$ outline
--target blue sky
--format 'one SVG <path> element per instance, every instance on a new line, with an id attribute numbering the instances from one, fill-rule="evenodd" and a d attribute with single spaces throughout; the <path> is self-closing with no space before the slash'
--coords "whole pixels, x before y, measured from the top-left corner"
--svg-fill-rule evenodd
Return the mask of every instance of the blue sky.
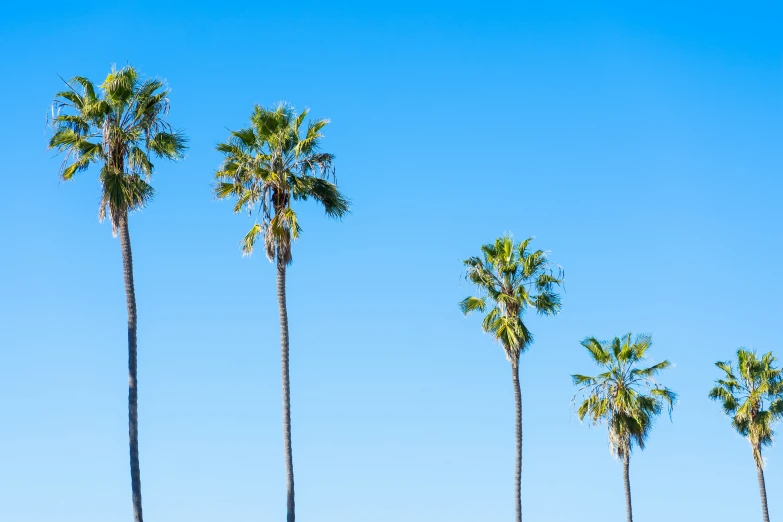
<path id="1" fill-rule="evenodd" d="M 337 155 L 338 182 L 353 202 L 353 213 L 341 223 L 326 220 L 317 207 L 300 206 L 303 231 L 289 274 L 294 452 L 299 518 L 324 522 L 473 521 L 511 519 L 513 512 L 513 398 L 508 363 L 474 318 L 463 319 L 456 303 L 469 293 L 459 261 L 504 232 L 535 239 L 567 273 L 563 312 L 558 318 L 530 318 L 535 343 L 521 361 L 524 426 L 523 510 L 527 521 L 620 520 L 624 513 L 621 468 L 609 455 L 604 431 L 581 425 L 572 413 L 570 373 L 593 370 L 578 341 L 590 334 L 604 339 L 630 331 L 653 333 L 652 358 L 676 363 L 662 380 L 681 395 L 671 421 L 660 419 L 644 452 L 634 454 L 631 466 L 636 521 L 760 520 L 758 492 L 750 449 L 706 395 L 717 373 L 711 364 L 743 347 L 783 354 L 779 343 L 783 113 L 783 36 L 779 3 L 651 3 L 449 3 L 402 2 L 261 4 L 161 3 L 69 6 L 14 4 L 0 18 L 3 180 L 0 277 L 0 521 L 114 522 L 131 519 L 127 443 L 125 310 L 118 240 L 97 219 L 97 170 L 66 184 L 57 180 L 58 161 L 46 148 L 45 115 L 63 75 L 103 79 L 113 62 L 167 79 L 172 89 L 170 123 L 187 131 L 191 147 L 185 162 L 157 165 L 155 202 L 131 220 L 139 311 L 141 468 L 145 514 L 150 521 L 282 520 L 284 500 L 278 333 L 273 267 L 260 255 L 242 259 L 237 243 L 251 224 L 209 193 L 218 158 L 213 145 L 246 122 L 254 103 L 270 105 L 283 99 L 332 120 L 323 147 Z M 768 451 L 767 483 L 772 519 L 783 517 L 783 446 Z"/>

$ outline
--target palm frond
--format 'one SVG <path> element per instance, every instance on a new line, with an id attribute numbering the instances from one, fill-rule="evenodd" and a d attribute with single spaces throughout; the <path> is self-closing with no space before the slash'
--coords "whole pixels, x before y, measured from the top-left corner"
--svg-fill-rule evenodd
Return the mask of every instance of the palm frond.
<path id="1" fill-rule="evenodd" d="M 486 307 L 486 298 L 468 297 L 460 301 L 460 308 L 464 315 L 467 315 L 474 311 L 479 311 L 483 312 Z"/>
<path id="2" fill-rule="evenodd" d="M 111 101 L 120 106 L 129 100 L 134 93 L 134 89 L 137 85 L 138 75 L 137 71 L 131 66 L 126 66 L 119 70 L 113 67 L 112 71 L 104 81 L 101 87 L 106 98 Z"/>
<path id="3" fill-rule="evenodd" d="M 672 364 L 668 361 L 663 361 L 647 368 L 636 368 L 631 371 L 631 376 L 635 377 L 648 378 L 653 377 L 662 370 L 669 368 Z"/>
<path id="4" fill-rule="evenodd" d="M 320 139 L 323 138 L 323 133 L 320 131 L 331 122 L 327 119 L 320 119 L 322 120 L 311 121 L 308 126 L 305 136 L 300 140 L 297 143 L 294 151 L 297 156 L 307 155 L 311 155 L 317 150 Z"/>
<path id="5" fill-rule="evenodd" d="M 348 201 L 340 192 L 336 185 L 324 179 L 311 176 L 292 176 L 292 192 L 295 199 L 304 200 L 312 198 L 321 203 L 328 217 L 340 218 L 349 212 L 350 205 Z"/>
<path id="6" fill-rule="evenodd" d="M 248 256 L 252 254 L 254 248 L 255 242 L 258 236 L 262 232 L 262 228 L 260 224 L 256 223 L 244 237 L 241 244 L 242 248 L 243 255 Z"/>
<path id="7" fill-rule="evenodd" d="M 173 133 L 165 132 L 156 133 L 149 141 L 149 149 L 160 157 L 171 160 L 177 160 L 183 158 L 184 154 L 187 149 L 187 139 L 182 131 L 178 131 Z"/>
<path id="8" fill-rule="evenodd" d="M 611 356 L 610 351 L 605 348 L 595 337 L 590 337 L 582 341 L 582 346 L 586 348 L 595 362 L 600 365 L 606 366 L 611 360 Z"/>

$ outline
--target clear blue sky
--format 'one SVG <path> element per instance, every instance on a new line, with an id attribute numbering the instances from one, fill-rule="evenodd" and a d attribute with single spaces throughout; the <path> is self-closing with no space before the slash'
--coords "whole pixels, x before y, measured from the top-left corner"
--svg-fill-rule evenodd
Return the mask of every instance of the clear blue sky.
<path id="1" fill-rule="evenodd" d="M 211 177 L 220 160 L 213 145 L 246 122 L 254 102 L 267 105 L 285 100 L 332 120 L 324 146 L 337 155 L 338 180 L 353 202 L 353 213 L 341 223 L 329 222 L 314 206 L 300 206 L 304 231 L 289 274 L 295 463 L 298 513 L 303 521 L 360 522 L 511 520 L 513 513 L 513 397 L 508 363 L 474 318 L 463 319 L 456 303 L 469 293 L 459 261 L 502 233 L 529 236 L 567 271 L 562 315 L 529 321 L 536 341 L 521 363 L 525 437 L 523 507 L 527 522 L 620 521 L 624 513 L 621 468 L 609 455 L 604 431 L 579 424 L 572 412 L 570 373 L 593 371 L 578 341 L 591 334 L 603 339 L 629 331 L 653 333 L 652 357 L 676 363 L 663 381 L 681 394 L 671 422 L 661 418 L 644 453 L 635 453 L 631 467 L 636 521 L 741 521 L 761 519 L 752 451 L 706 395 L 716 374 L 712 362 L 730 357 L 738 346 L 783 354 L 780 333 L 783 106 L 783 10 L 779 3 L 629 2 L 485 3 L 421 2 L 180 3 L 8 5 L 0 22 L 3 202 L 0 208 L 0 520 L 11 522 L 121 522 L 131 519 L 127 442 L 125 310 L 119 244 L 97 219 L 97 170 L 90 170 L 68 185 L 57 180 L 58 161 L 46 148 L 45 115 L 62 77 L 85 75 L 99 82 L 116 62 L 168 80 L 172 89 L 170 121 L 191 137 L 185 162 L 158 165 L 155 202 L 132 219 L 139 318 L 141 462 L 145 513 L 149 521 L 234 522 L 284 519 L 284 499 L 278 331 L 273 269 L 263 256 L 242 259 L 237 245 L 250 222 L 210 196 Z M 772 519 L 783 518 L 783 444 L 768 451 L 767 483 Z"/>

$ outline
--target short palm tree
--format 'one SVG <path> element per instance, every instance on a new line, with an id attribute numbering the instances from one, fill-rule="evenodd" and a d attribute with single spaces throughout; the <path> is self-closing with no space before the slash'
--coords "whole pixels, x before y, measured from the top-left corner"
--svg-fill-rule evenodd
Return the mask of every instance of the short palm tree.
<path id="1" fill-rule="evenodd" d="M 52 109 L 53 134 L 48 145 L 64 155 L 60 175 L 66 182 L 95 162 L 100 165 L 101 197 L 98 216 L 102 220 L 108 215 L 115 236 L 119 233 L 124 273 L 128 322 L 129 382 L 129 425 L 132 501 L 135 522 L 143 521 L 141 494 L 138 441 L 137 372 L 137 316 L 131 247 L 128 225 L 128 214 L 147 205 L 155 192 L 148 182 L 154 169 L 151 159 L 156 157 L 171 160 L 182 159 L 186 146 L 186 140 L 182 133 L 173 129 L 165 120 L 169 107 L 168 90 L 159 79 L 142 80 L 135 68 L 127 66 L 119 70 L 114 68 L 97 90 L 91 81 L 83 77 L 75 77 L 67 83 L 67 90 L 57 93 Z"/>
<path id="2" fill-rule="evenodd" d="M 519 381 L 519 356 L 532 344 L 532 336 L 523 321 L 524 312 L 531 309 L 542 315 L 554 315 L 560 311 L 560 297 L 555 291 L 563 282 L 562 271 L 556 275 L 550 270 L 546 253 L 541 250 L 532 251 L 528 249 L 532 237 L 515 244 L 509 235 L 504 235 L 492 243 L 481 246 L 482 256 L 469 258 L 463 262 L 467 269 L 466 279 L 477 287 L 480 293 L 479 297 L 468 297 L 459 303 L 462 311 L 466 316 L 474 311 L 484 312 L 489 307 L 482 324 L 483 330 L 491 335 L 502 347 L 511 365 L 516 411 L 516 444 L 515 505 L 517 522 L 521 522 L 522 410 L 521 395 Z"/>
<path id="3" fill-rule="evenodd" d="M 633 339 L 630 333 L 621 338 L 614 338 L 611 342 L 602 343 L 592 337 L 585 339 L 582 343 L 595 363 L 605 371 L 596 376 L 572 375 L 574 384 L 581 387 L 576 395 L 584 397 L 576 412 L 582 421 L 586 418 L 594 425 L 604 423 L 608 426 L 610 450 L 614 456 L 621 459 L 623 463 L 627 521 L 632 522 L 632 512 L 629 470 L 630 455 L 634 445 L 643 450 L 655 419 L 662 411 L 663 407 L 668 405 L 669 415 L 676 399 L 675 393 L 655 382 L 654 377 L 661 371 L 670 367 L 669 361 L 664 361 L 645 368 L 639 368 L 638 364 L 644 360 L 647 351 L 651 345 L 651 336 L 640 335 Z"/>
<path id="4" fill-rule="evenodd" d="M 775 422 L 783 420 L 783 369 L 774 367 L 776 359 L 770 352 L 759 358 L 757 353 L 740 348 L 737 352 L 736 367 L 733 362 L 716 362 L 716 366 L 722 370 L 724 375 L 718 379 L 709 394 L 710 399 L 721 402 L 725 413 L 732 418 L 732 427 L 750 442 L 757 471 L 764 522 L 769 522 L 769 518 L 764 473 L 764 463 L 761 449 L 772 444 L 774 433 L 772 427 Z"/>
<path id="5" fill-rule="evenodd" d="M 325 119 L 311 120 L 304 130 L 303 126 L 308 114 L 307 110 L 297 114 L 291 106 L 283 103 L 270 110 L 256 105 L 247 128 L 231 132 L 230 138 L 216 147 L 224 156 L 224 161 L 216 174 L 217 182 L 215 192 L 218 198 L 236 198 L 235 212 L 246 210 L 255 216 L 255 223 L 241 242 L 243 254 L 250 255 L 259 236 L 263 238 L 266 255 L 269 260 L 276 263 L 277 275 L 277 294 L 280 318 L 282 371 L 284 443 L 287 492 L 287 522 L 295 522 L 294 479 L 292 458 L 289 359 L 289 337 L 286 301 L 286 267 L 292 261 L 291 243 L 299 237 L 301 229 L 292 204 L 294 200 L 314 199 L 322 205 L 327 215 L 336 218 L 344 216 L 349 210 L 349 205 L 334 183 L 333 155 L 319 150 L 323 129 L 330 121 Z"/>

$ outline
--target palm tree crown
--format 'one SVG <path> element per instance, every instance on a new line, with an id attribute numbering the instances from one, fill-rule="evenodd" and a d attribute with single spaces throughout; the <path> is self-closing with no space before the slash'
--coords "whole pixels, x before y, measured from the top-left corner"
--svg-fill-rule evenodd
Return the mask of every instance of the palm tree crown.
<path id="1" fill-rule="evenodd" d="M 740 348 L 737 352 L 736 367 L 733 362 L 717 362 L 716 366 L 724 372 L 723 378 L 718 379 L 709 394 L 710 399 L 721 402 L 725 413 L 732 418 L 732 425 L 741 435 L 750 441 L 757 464 L 762 467 L 761 447 L 772 445 L 774 433 L 772 427 L 774 422 L 783 420 L 783 369 L 774 367 L 776 359 L 770 352 L 759 358 L 757 353 Z"/>
<path id="2" fill-rule="evenodd" d="M 518 362 L 520 354 L 532 343 L 532 336 L 523 321 L 524 313 L 531 308 L 543 315 L 553 315 L 559 312 L 561 305 L 559 296 L 554 290 L 563 283 L 562 270 L 556 275 L 550 270 L 546 254 L 543 250 L 529 251 L 530 238 L 515 244 L 509 235 L 505 235 L 492 243 L 481 246 L 482 257 L 472 257 L 464 261 L 467 270 L 466 279 L 476 285 L 484 295 L 480 297 L 466 297 L 459 305 L 465 315 L 477 310 L 484 313 L 489 303 L 491 308 L 484 317 L 482 327 L 484 331 L 491 334 L 502 346 L 509 360 L 513 363 Z"/>
<path id="3" fill-rule="evenodd" d="M 602 343 L 592 337 L 585 339 L 582 343 L 596 364 L 606 370 L 598 376 L 572 375 L 574 384 L 581 387 L 577 394 L 585 397 L 576 411 L 580 420 L 587 418 L 594 424 L 604 423 L 608 426 L 610 449 L 615 456 L 622 458 L 630 454 L 633 443 L 643 450 L 655 419 L 662 411 L 663 406 L 667 404 L 670 415 L 677 395 L 671 390 L 656 383 L 654 378 L 660 371 L 670 367 L 670 362 L 666 360 L 646 368 L 639 368 L 638 363 L 642 362 L 651 344 L 651 336 L 640 335 L 633 339 L 630 333 L 622 338 L 615 338 L 610 342 Z"/>
<path id="4" fill-rule="evenodd" d="M 154 79 L 141 80 L 135 68 L 127 66 L 119 70 L 114 68 L 97 90 L 91 81 L 83 77 L 75 77 L 67 82 L 68 90 L 57 93 L 52 109 L 52 123 L 55 131 L 48 145 L 64 155 L 60 173 L 63 180 L 71 180 L 76 173 L 87 169 L 91 163 L 101 163 L 100 180 L 102 187 L 99 215 L 102 221 L 108 213 L 115 234 L 120 220 L 130 211 L 143 207 L 153 196 L 154 190 L 148 183 L 154 168 L 151 156 L 174 160 L 182 158 L 186 149 L 186 139 L 180 131 L 175 131 L 165 120 L 169 107 L 168 91 L 160 80 Z"/>
<path id="5" fill-rule="evenodd" d="M 308 114 L 308 109 L 296 114 L 292 106 L 282 103 L 272 109 L 256 106 L 251 117 L 251 126 L 231 133 L 230 140 L 217 146 L 217 150 L 224 154 L 224 162 L 216 174 L 218 182 L 214 190 L 218 198 L 236 197 L 235 212 L 245 209 L 252 214 L 255 210 L 256 222 L 242 241 L 243 254 L 251 254 L 258 236 L 263 235 L 267 257 L 271 260 L 278 258 L 289 264 L 291 260 L 291 241 L 297 239 L 301 230 L 296 214 L 291 205 L 292 200 L 304 200 L 312 198 L 321 203 L 329 217 L 341 217 L 349 211 L 349 205 L 334 183 L 333 155 L 319 151 L 319 143 L 323 135 L 321 131 L 330 121 L 325 119 L 310 121 L 302 134 L 302 126 Z"/>

